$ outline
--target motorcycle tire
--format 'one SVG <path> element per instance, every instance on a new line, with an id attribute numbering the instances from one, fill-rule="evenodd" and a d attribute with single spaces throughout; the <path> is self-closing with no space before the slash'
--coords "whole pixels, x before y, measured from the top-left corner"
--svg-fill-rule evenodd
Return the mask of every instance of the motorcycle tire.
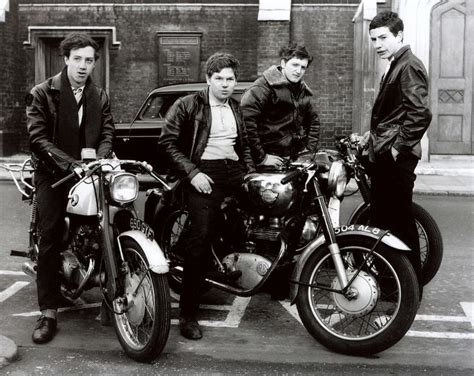
<path id="1" fill-rule="evenodd" d="M 415 318 L 419 303 L 419 286 L 415 272 L 406 256 L 380 244 L 372 256 L 368 256 L 376 240 L 369 237 L 357 235 L 337 237 L 341 254 L 349 280 L 355 276 L 355 272 L 363 262 L 363 267 L 350 286 L 358 293 L 355 298 L 349 299 L 334 290 L 341 290 L 331 255 L 327 247 L 322 247 L 314 252 L 308 259 L 302 270 L 299 289 L 296 301 L 297 309 L 302 322 L 311 335 L 322 344 L 328 348 L 339 353 L 364 356 L 382 352 L 397 343 L 408 331 Z"/>
<path id="2" fill-rule="evenodd" d="M 169 285 L 172 291 L 181 296 L 182 288 L 182 273 L 176 272 L 176 269 L 180 268 L 182 270 L 184 260 L 183 255 L 179 254 L 179 250 L 177 246 L 178 241 L 186 225 L 188 214 L 186 210 L 179 208 L 174 209 L 166 217 L 161 226 L 159 226 L 157 234 L 158 241 L 167 259 L 170 260 L 170 272 L 168 276 Z"/>
<path id="3" fill-rule="evenodd" d="M 441 232 L 436 222 L 430 214 L 422 207 L 418 203 L 413 203 L 413 211 L 420 241 L 420 255 L 422 267 L 422 279 L 423 285 L 427 285 L 432 280 L 439 270 L 443 257 L 443 241 Z M 370 224 L 369 218 L 370 214 L 369 205 L 361 205 L 352 216 L 349 224 Z"/>
<path id="4" fill-rule="evenodd" d="M 171 303 L 167 276 L 163 274 L 156 274 L 149 269 L 149 264 L 144 251 L 136 241 L 130 238 L 122 240 L 122 249 L 124 260 L 127 264 L 129 270 L 124 281 L 125 290 L 124 295 L 116 299 L 112 303 L 113 312 L 112 319 L 116 334 L 121 345 L 127 355 L 138 362 L 149 362 L 157 358 L 161 353 L 168 339 L 171 322 Z"/>

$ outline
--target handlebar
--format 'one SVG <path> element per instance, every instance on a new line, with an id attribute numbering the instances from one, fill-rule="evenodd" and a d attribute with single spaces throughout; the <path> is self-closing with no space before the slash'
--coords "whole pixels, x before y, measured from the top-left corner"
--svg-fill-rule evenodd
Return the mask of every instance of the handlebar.
<path id="1" fill-rule="evenodd" d="M 158 175 L 153 171 L 153 167 L 145 161 L 128 160 L 112 159 L 98 159 L 90 162 L 77 169 L 66 176 L 52 185 L 51 187 L 55 188 L 61 185 L 70 180 L 76 176 L 81 177 L 79 178 L 84 179 L 91 176 L 95 171 L 103 166 L 107 166 L 111 168 L 111 170 L 115 169 L 118 166 L 129 165 L 138 167 L 142 170 L 147 173 L 160 183 L 166 190 L 171 190 L 171 187 Z"/>
<path id="2" fill-rule="evenodd" d="M 31 173 L 35 170 L 32 165 L 31 159 L 27 158 L 24 162 L 20 163 L 12 163 L 10 164 L 0 163 L 0 167 L 7 171 L 12 179 L 18 191 L 25 197 L 30 198 L 33 191 L 34 187 L 25 180 L 24 173 Z M 14 175 L 14 173 L 19 173 L 20 177 L 19 178 Z M 20 181 L 23 186 L 20 186 L 19 180 Z M 26 191 L 28 189 L 29 193 Z"/>

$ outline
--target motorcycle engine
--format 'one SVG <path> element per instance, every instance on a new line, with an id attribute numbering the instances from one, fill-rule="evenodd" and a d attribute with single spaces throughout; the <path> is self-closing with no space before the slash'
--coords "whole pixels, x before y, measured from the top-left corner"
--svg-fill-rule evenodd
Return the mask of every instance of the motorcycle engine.
<path id="1" fill-rule="evenodd" d="M 90 264 L 90 260 L 94 259 L 98 261 L 99 257 L 99 248 L 100 250 L 99 235 L 96 226 L 85 224 L 77 227 L 75 230 L 70 243 L 70 248 L 62 253 L 62 272 L 65 284 L 65 287 L 72 291 L 81 285 L 87 273 L 87 269 Z M 90 279 L 93 284 L 97 285 L 96 279 Z"/>
<path id="2" fill-rule="evenodd" d="M 233 253 L 226 256 L 222 261 L 228 271 L 231 272 L 241 271 L 241 276 L 235 281 L 238 286 L 245 289 L 249 289 L 255 287 L 263 278 L 271 266 L 271 262 L 264 257 L 257 254 L 249 253 Z"/>
<path id="3" fill-rule="evenodd" d="M 74 254 L 76 254 L 81 262 L 85 264 L 89 258 L 96 258 L 99 252 L 100 246 L 99 234 L 95 225 L 84 224 L 78 227 L 73 236 L 71 242 L 71 248 Z"/>

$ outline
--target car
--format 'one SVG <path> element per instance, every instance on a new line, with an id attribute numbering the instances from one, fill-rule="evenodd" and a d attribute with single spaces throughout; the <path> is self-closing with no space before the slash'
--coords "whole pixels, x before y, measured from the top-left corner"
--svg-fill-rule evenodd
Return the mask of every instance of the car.
<path id="1" fill-rule="evenodd" d="M 202 82 L 197 83 L 190 83 L 169 85 L 160 87 L 153 90 L 149 93 L 130 124 L 116 124 L 116 138 L 114 148 L 115 152 L 120 159 L 132 159 L 146 161 L 150 163 L 158 173 L 165 173 L 166 168 L 162 162 L 157 152 L 157 142 L 164 124 L 164 118 L 168 110 L 177 99 L 186 95 L 195 93 L 200 91 L 206 87 L 208 83 Z M 253 82 L 238 82 L 234 90 L 233 97 L 239 101 L 243 93 Z"/>

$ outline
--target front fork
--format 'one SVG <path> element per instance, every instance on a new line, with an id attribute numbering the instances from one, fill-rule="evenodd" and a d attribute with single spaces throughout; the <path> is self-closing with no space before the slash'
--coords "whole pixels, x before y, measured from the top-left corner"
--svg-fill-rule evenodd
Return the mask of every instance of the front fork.
<path id="1" fill-rule="evenodd" d="M 322 221 L 321 227 L 333 261 L 334 263 L 337 276 L 340 286 L 343 286 L 343 291 L 347 288 L 348 280 L 338 244 L 337 241 L 334 229 L 339 227 L 339 213 L 340 201 L 336 198 L 331 198 L 329 204 L 327 204 L 318 183 L 315 178 L 314 183 L 314 187 Z"/>

